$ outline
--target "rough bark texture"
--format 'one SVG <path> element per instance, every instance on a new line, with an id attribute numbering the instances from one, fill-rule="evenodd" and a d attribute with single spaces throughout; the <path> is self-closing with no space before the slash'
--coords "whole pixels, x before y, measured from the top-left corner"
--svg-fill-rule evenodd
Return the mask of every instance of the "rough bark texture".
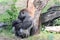
<path id="1" fill-rule="evenodd" d="M 33 16 L 34 27 L 35 25 L 38 30 L 37 29 L 36 33 L 39 33 L 41 21 L 40 23 L 40 17 L 41 11 L 45 6 L 47 4 L 48 0 L 28 0 L 27 5 L 28 10 L 30 10 L 30 11 L 34 17 Z"/>
<path id="2" fill-rule="evenodd" d="M 34 20 L 34 24 L 39 28 L 38 31 L 41 29 L 41 25 L 40 27 L 41 23 L 40 17 L 41 11 L 46 5 L 48 1 L 49 0 L 34 0 L 34 5 L 36 9 L 35 12 Z"/>

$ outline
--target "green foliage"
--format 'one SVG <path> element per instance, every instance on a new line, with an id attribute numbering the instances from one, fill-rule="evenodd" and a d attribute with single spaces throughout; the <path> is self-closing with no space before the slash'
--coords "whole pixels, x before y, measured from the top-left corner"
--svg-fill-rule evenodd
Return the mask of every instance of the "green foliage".
<path id="1" fill-rule="evenodd" d="M 9 19 L 11 23 L 12 21 L 12 20 L 16 19 L 18 12 L 17 11 L 17 7 L 16 9 L 15 5 L 11 5 L 11 9 L 7 10 L 6 12 L 9 14 L 10 18 Z"/>
<path id="2" fill-rule="evenodd" d="M 60 1 L 58 0 L 54 0 L 55 4 L 59 6 L 60 6 Z"/>
<path id="3" fill-rule="evenodd" d="M 12 4 L 10 9 L 6 10 L 6 12 L 9 16 L 9 18 L 5 19 L 4 18 L 4 22 L 8 22 L 9 26 L 5 29 L 10 30 L 12 29 L 12 24 L 13 20 L 16 20 L 18 13 L 17 9 L 15 5 L 16 0 L 14 2 L 14 4 Z"/>
<path id="4" fill-rule="evenodd" d="M 15 19 L 16 19 L 17 15 L 18 14 L 17 9 L 15 5 L 15 2 L 18 0 L 13 0 L 14 3 L 11 5 L 11 9 L 8 9 L 6 12 L 9 14 L 10 18 L 9 20 L 11 21 Z"/>
<path id="5" fill-rule="evenodd" d="M 8 4 L 10 0 L 0 0 L 0 4 L 2 4 L 4 6 Z"/>
<path id="6" fill-rule="evenodd" d="M 60 24 L 60 18 L 59 18 L 55 20 L 54 19 L 54 24 L 52 25 L 56 26 L 59 26 Z"/>
<path id="7" fill-rule="evenodd" d="M 17 0 L 13 0 L 13 4 L 10 5 L 10 9 L 7 9 L 6 12 L 0 16 L 0 21 L 5 22 L 9 25 L 6 28 L 4 28 L 5 30 L 9 31 L 9 32 L 13 30 L 11 30 L 12 29 L 12 22 L 13 22 L 13 20 L 16 20 L 18 15 L 18 10 L 17 10 L 17 7 L 15 6 L 15 4 Z M 1 2 L 2 3 L 3 1 Z M 4 3 L 3 3 L 4 6 Z M 8 0 L 7 0 L 8 1 Z M 7 2 L 6 2 L 7 3 Z M 6 4 L 7 5 L 7 4 Z"/>

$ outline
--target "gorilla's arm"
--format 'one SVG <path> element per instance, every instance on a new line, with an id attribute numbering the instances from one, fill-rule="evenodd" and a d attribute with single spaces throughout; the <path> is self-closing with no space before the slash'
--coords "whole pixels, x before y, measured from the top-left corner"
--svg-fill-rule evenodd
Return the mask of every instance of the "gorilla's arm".
<path id="1" fill-rule="evenodd" d="M 22 23 L 22 21 L 18 19 L 19 20 L 16 20 L 12 22 L 12 26 L 16 26 L 18 24 Z"/>

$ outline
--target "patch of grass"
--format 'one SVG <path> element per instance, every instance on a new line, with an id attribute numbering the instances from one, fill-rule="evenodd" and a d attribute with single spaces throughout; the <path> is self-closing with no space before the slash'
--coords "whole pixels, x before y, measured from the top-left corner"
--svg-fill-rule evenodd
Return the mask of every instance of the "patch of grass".
<path id="1" fill-rule="evenodd" d="M 44 31 L 39 34 L 28 38 L 28 40 L 60 40 L 60 34 L 52 33 Z"/>
<path id="2" fill-rule="evenodd" d="M 60 40 L 60 34 L 58 32 L 57 34 L 55 33 L 45 32 L 47 31 L 41 31 L 40 34 L 28 37 L 29 38 L 22 39 L 25 40 Z M 7 37 L 12 39 L 15 38 L 15 35 L 10 32 L 11 31 L 3 30 L 4 31 L 0 33 L 0 36 Z M 17 37 L 17 39 L 18 39 L 18 38 Z"/>

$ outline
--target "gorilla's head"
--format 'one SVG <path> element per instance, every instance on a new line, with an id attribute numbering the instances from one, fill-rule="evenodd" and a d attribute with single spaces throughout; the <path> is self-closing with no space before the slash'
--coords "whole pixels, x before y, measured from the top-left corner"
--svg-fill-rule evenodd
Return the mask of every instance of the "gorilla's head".
<path id="1" fill-rule="evenodd" d="M 25 9 L 24 9 L 20 11 L 18 16 L 18 20 L 19 19 L 23 21 L 25 18 L 26 17 L 30 16 L 29 15 L 29 12 Z"/>

